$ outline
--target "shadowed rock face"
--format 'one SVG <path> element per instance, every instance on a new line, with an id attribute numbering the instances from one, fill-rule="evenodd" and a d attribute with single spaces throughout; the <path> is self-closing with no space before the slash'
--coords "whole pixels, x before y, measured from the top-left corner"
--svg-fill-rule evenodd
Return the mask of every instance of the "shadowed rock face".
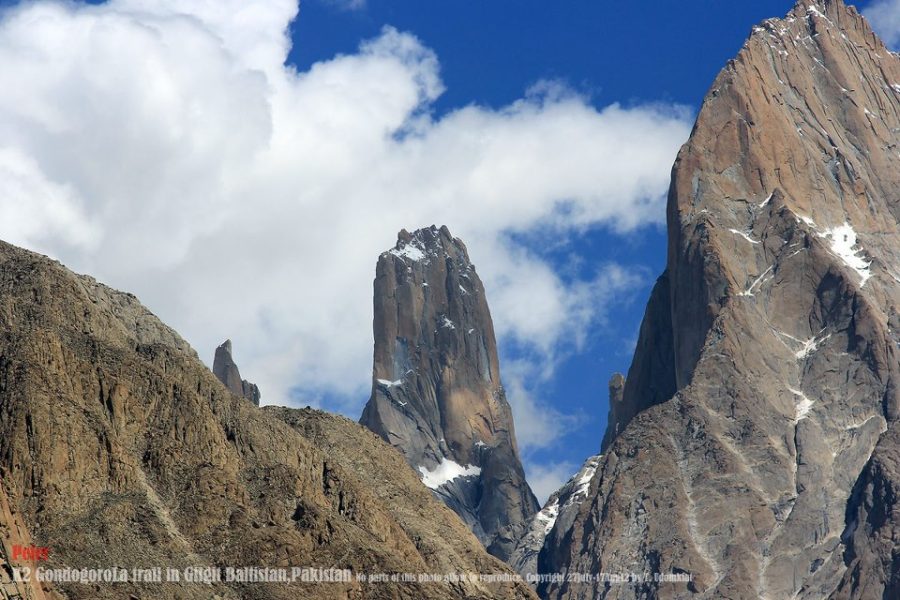
<path id="1" fill-rule="evenodd" d="M 675 163 L 668 205 L 669 263 L 650 300 L 620 409 L 613 411 L 619 430 L 607 432 L 604 455 L 574 521 L 554 528 L 539 558 L 540 572 L 599 573 L 656 573 L 685 576 L 690 582 L 547 583 L 539 591 L 551 599 L 722 598 L 747 599 L 895 598 L 899 592 L 896 553 L 898 460 L 900 240 L 900 58 L 886 49 L 856 10 L 837 0 L 801 1 L 784 19 L 771 19 L 755 27 L 740 53 L 718 76 L 704 102 L 695 128 Z"/>
<path id="2" fill-rule="evenodd" d="M 434 492 L 462 517 L 493 555 L 506 559 L 539 506 L 526 482 L 517 449 L 511 412 L 501 383 L 495 338 L 484 289 L 463 243 L 450 235 L 446 227 L 433 227 L 410 233 L 402 231 L 395 247 L 379 256 L 374 288 L 374 361 L 372 394 L 360 421 L 400 451 Z"/>
<path id="3" fill-rule="evenodd" d="M 250 400 L 254 405 L 259 406 L 261 395 L 258 386 L 242 379 L 238 368 L 232 357 L 232 340 L 227 340 L 216 349 L 214 360 L 213 372 L 216 376 L 232 393 Z"/>
<path id="4" fill-rule="evenodd" d="M 362 573 L 512 573 L 490 555 L 455 514 L 434 498 L 395 450 L 366 429 L 347 420 L 310 411 L 260 410 L 225 389 L 183 340 L 131 297 L 69 272 L 51 260 L 0 242 L 0 542 L 51 546 L 50 567 L 92 568 L 170 566 L 174 568 L 243 566 L 337 568 Z M 98 586 L 61 583 L 42 597 L 82 599 L 223 599 L 474 598 L 534 598 L 524 584 L 468 582 L 426 583 L 362 583 L 353 581 L 305 585 L 217 583 L 204 585 L 130 583 Z"/>

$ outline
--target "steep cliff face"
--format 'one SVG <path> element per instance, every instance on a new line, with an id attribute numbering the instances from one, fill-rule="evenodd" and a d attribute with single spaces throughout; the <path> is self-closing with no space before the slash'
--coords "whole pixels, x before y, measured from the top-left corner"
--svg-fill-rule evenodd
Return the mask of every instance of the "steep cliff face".
<path id="1" fill-rule="evenodd" d="M 232 393 L 250 400 L 254 405 L 259 406 L 261 395 L 258 386 L 242 379 L 238 367 L 233 358 L 231 340 L 227 340 L 217 348 L 214 357 L 213 373 Z"/>
<path id="2" fill-rule="evenodd" d="M 540 553 L 541 572 L 651 574 L 636 581 L 550 582 L 540 588 L 548 598 L 683 598 L 798 599 L 896 597 L 898 569 L 894 552 L 897 420 L 900 365 L 897 356 L 900 284 L 900 59 L 883 46 L 857 11 L 838 0 L 800 1 L 785 19 L 771 19 L 754 28 L 744 47 L 719 75 L 704 102 L 694 130 L 675 163 L 668 205 L 668 294 L 654 292 L 645 321 L 623 400 L 628 405 L 629 386 L 645 386 L 653 371 L 670 377 L 617 433 L 610 433 L 588 496 L 571 526 L 553 528 L 558 546 Z M 672 343 L 654 356 L 645 350 L 668 340 Z M 677 581 L 656 581 L 653 572 Z"/>
<path id="3" fill-rule="evenodd" d="M 241 566 L 338 568 L 360 573 L 510 572 L 488 554 L 457 517 L 431 497 L 393 449 L 359 426 L 340 421 L 342 450 L 336 452 L 226 390 L 176 333 L 162 324 L 133 298 L 73 274 L 47 259 L 0 242 L 0 541 L 25 540 L 51 548 L 49 567 L 212 567 Z M 458 581 L 431 583 L 376 583 L 354 579 L 348 582 L 273 584 L 213 583 L 209 585 L 172 584 L 56 585 L 55 592 L 69 598 L 434 598 L 529 598 L 532 594 L 521 585 Z M 354 471 L 362 455 L 371 469 L 396 479 L 395 488 L 412 487 L 388 498 L 374 488 L 372 479 Z"/>
<path id="4" fill-rule="evenodd" d="M 396 246 L 379 257 L 375 282 L 374 361 L 372 394 L 360 422 L 399 450 L 437 496 L 461 516 L 492 554 L 506 560 L 539 506 L 526 482 L 517 449 L 512 417 L 501 383 L 495 338 L 484 289 L 462 242 L 452 237 L 446 227 L 432 227 L 411 233 L 401 232 Z"/>

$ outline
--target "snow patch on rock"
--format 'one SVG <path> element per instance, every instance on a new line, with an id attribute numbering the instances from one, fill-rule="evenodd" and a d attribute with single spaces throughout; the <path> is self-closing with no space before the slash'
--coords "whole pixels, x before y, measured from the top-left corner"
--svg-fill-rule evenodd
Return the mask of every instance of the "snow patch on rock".
<path id="1" fill-rule="evenodd" d="M 774 269 L 774 265 L 768 267 L 762 274 L 757 277 L 747 289 L 742 292 L 738 294 L 739 296 L 750 297 L 754 296 L 754 288 L 755 288 L 762 283 L 764 278 Z"/>
<path id="2" fill-rule="evenodd" d="M 599 456 L 596 461 L 590 460 L 584 466 L 580 472 L 576 475 L 577 479 L 575 483 L 575 487 L 572 498 L 579 497 L 585 497 L 589 489 L 592 480 L 599 464 Z"/>
<path id="3" fill-rule="evenodd" d="M 559 500 L 555 498 L 555 500 L 536 514 L 535 519 L 536 523 L 543 527 L 543 535 L 546 537 L 553 528 L 558 517 L 559 513 Z"/>
<path id="4" fill-rule="evenodd" d="M 761 242 L 752 238 L 746 233 L 735 229 L 729 229 L 730 232 L 735 234 L 743 238 L 747 241 L 752 244 L 758 244 Z"/>
<path id="5" fill-rule="evenodd" d="M 796 358 L 803 359 L 807 357 L 818 349 L 818 345 L 832 336 L 828 334 L 821 337 L 814 337 L 802 342 L 802 347 L 795 354 Z"/>
<path id="6" fill-rule="evenodd" d="M 825 230 L 819 236 L 829 241 L 831 251 L 860 276 L 861 280 L 860 286 L 864 286 L 866 282 L 871 276 L 870 266 L 872 262 L 865 259 L 862 247 L 858 244 L 856 232 L 848 222 L 839 226 Z"/>
<path id="7" fill-rule="evenodd" d="M 389 250 L 389 253 L 402 258 L 407 258 L 414 261 L 419 261 L 425 259 L 425 253 L 419 248 L 411 244 L 406 244 L 398 248 Z"/>
<path id="8" fill-rule="evenodd" d="M 802 391 L 791 388 L 788 388 L 790 392 L 799 398 L 799 400 L 796 406 L 796 411 L 794 421 L 795 423 L 807 417 L 814 403 L 814 402 L 807 397 Z"/>
<path id="9" fill-rule="evenodd" d="M 481 468 L 473 465 L 462 466 L 454 461 L 444 457 L 438 465 L 432 471 L 423 466 L 417 467 L 422 476 L 422 480 L 425 485 L 431 489 L 435 490 L 448 483 L 460 477 L 473 477 L 481 475 Z"/>

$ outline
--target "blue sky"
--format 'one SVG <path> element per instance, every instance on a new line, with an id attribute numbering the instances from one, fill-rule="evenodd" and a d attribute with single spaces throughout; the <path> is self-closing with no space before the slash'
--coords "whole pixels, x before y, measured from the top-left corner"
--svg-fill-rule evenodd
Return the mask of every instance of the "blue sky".
<path id="1" fill-rule="evenodd" d="M 627 2 L 506 0 L 306 0 L 298 10 L 296 0 L 112 0 L 90 3 L 0 2 L 0 214 L 0 238 L 48 254 L 76 270 L 133 293 L 188 340 L 208 363 L 217 344 L 231 337 L 243 376 L 260 384 L 264 403 L 312 405 L 358 417 L 371 386 L 371 285 L 377 254 L 393 245 L 397 230 L 444 223 L 465 240 L 486 286 L 502 353 L 501 365 L 531 483 L 542 498 L 598 449 L 606 421 L 608 377 L 627 370 L 649 289 L 665 262 L 664 203 L 670 167 L 707 89 L 759 20 L 785 15 L 792 1 Z M 900 0 L 879 0 L 876 13 L 889 39 L 900 42 Z"/>
<path id="2" fill-rule="evenodd" d="M 324 0 L 306 0 L 292 29 L 294 44 L 289 60 L 303 70 L 316 61 L 327 59 L 338 53 L 353 52 L 361 40 L 374 37 L 385 23 L 415 34 L 441 58 L 442 76 L 448 89 L 436 107 L 441 111 L 474 102 L 499 107 L 519 98 L 524 90 L 540 79 L 562 79 L 589 96 L 599 107 L 612 102 L 663 101 L 698 106 L 716 74 L 741 46 L 752 25 L 766 18 L 785 15 L 794 3 L 789 0 L 764 0 L 742 3 L 708 0 L 684 2 L 653 1 L 609 2 L 574 0 L 561 4 L 537 0 L 476 0 L 420 2 L 413 0 L 369 0 L 357 9 L 346 9 L 346 4 Z"/>

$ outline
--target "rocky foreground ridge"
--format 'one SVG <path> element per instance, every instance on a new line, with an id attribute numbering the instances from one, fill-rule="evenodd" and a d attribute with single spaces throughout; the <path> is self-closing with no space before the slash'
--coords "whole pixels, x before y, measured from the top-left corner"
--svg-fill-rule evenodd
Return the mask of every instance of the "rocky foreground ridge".
<path id="1" fill-rule="evenodd" d="M 621 403 L 614 408 L 597 471 L 573 521 L 556 523 L 539 554 L 540 572 L 675 575 L 683 580 L 548 582 L 538 590 L 552 599 L 720 598 L 781 600 L 900 598 L 900 563 L 897 559 L 900 404 L 900 58 L 888 50 L 857 11 L 838 0 L 804 0 L 783 19 L 771 19 L 755 27 L 741 51 L 718 76 L 704 102 L 695 127 L 675 164 L 668 202 L 669 259 L 650 299 Z"/>
<path id="2" fill-rule="evenodd" d="M 379 256 L 374 287 L 374 360 L 372 394 L 359 421 L 401 452 L 439 499 L 455 510 L 492 554 L 507 560 L 539 507 L 528 485 L 518 453 L 511 410 L 502 387 L 494 331 L 483 285 L 469 258 L 465 245 L 445 228 L 431 227 L 411 233 L 402 231 L 394 248 Z"/>
<path id="3" fill-rule="evenodd" d="M 434 498 L 398 453 L 375 435 L 349 421 L 309 411 L 263 411 L 225 387 L 199 359 L 189 345 L 131 297 L 73 273 L 46 258 L 0 242 L 0 536 L 9 559 L 9 544 L 20 543 L 51 547 L 49 567 L 201 567 L 252 566 L 350 569 L 353 573 L 511 573 L 510 569 L 488 554 L 457 516 Z M 156 599 L 395 598 L 534 598 L 524 584 L 458 581 L 439 583 L 376 583 L 353 581 L 311 584 L 250 584 L 213 582 L 209 585 L 134 583 L 107 585 L 56 584 L 52 589 L 18 588 L 25 598 L 152 598 Z M 8 570 L 0 564 L 0 589 L 6 590 Z"/>

